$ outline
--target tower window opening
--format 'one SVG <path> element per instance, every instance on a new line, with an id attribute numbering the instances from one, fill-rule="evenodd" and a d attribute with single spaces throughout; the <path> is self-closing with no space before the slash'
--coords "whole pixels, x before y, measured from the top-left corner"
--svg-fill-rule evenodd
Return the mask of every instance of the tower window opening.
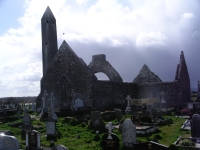
<path id="1" fill-rule="evenodd" d="M 48 24 L 48 19 L 47 22 Z"/>
<path id="2" fill-rule="evenodd" d="M 47 46 L 47 41 L 46 44 Z"/>

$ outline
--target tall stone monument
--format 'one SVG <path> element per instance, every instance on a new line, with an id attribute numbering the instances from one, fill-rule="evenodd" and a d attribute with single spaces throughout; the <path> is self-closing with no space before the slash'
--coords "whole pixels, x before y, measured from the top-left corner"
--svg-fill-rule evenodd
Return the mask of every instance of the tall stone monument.
<path id="1" fill-rule="evenodd" d="M 165 102 L 164 97 L 165 93 L 162 91 L 160 95 L 161 95 L 161 100 L 160 104 L 161 108 L 166 108 L 166 100 Z"/>
<path id="2" fill-rule="evenodd" d="M 127 115 L 128 114 L 131 114 L 132 110 L 131 111 L 131 106 L 130 102 L 131 98 L 128 94 L 126 98 L 127 102 L 127 106 L 125 111 Z"/>
<path id="3" fill-rule="evenodd" d="M 45 119 L 45 115 L 46 117 L 48 113 L 47 103 L 49 96 L 47 93 L 47 91 L 45 90 L 43 95 L 42 98 L 42 106 L 40 116 L 41 121 L 44 117 Z"/>
<path id="4" fill-rule="evenodd" d="M 51 109 L 50 112 L 47 118 L 46 123 L 46 135 L 49 136 L 56 136 L 56 121 L 53 117 L 52 114 L 51 110 L 52 111 Z"/>

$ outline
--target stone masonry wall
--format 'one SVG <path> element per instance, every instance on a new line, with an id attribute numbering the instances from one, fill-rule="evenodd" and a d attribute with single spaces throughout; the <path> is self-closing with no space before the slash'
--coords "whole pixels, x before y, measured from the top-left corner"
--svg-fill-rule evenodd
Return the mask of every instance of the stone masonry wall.
<path id="1" fill-rule="evenodd" d="M 178 82 L 159 82 L 155 83 L 138 83 L 137 86 L 137 97 L 138 99 L 143 98 L 156 97 L 160 97 L 160 93 L 163 91 L 165 93 L 164 98 L 168 105 L 174 105 L 174 104 L 177 100 L 178 86 Z"/>
<path id="2" fill-rule="evenodd" d="M 127 95 L 129 95 L 134 98 L 135 98 L 137 93 L 136 84 L 132 83 L 120 83 L 109 81 L 98 81 L 94 83 L 93 96 L 94 99 L 93 104 L 96 110 L 106 110 L 113 109 L 116 105 L 117 104 L 123 104 Z"/>

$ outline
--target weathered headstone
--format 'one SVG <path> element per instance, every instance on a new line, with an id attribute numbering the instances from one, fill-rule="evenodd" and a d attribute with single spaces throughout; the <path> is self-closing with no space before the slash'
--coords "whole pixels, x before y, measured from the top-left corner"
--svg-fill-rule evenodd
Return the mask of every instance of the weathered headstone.
<path id="1" fill-rule="evenodd" d="M 122 118 L 122 111 L 119 109 L 115 109 L 115 114 L 118 121 L 119 122 Z"/>
<path id="2" fill-rule="evenodd" d="M 123 123 L 121 128 L 122 136 L 122 142 L 123 146 L 129 148 L 133 148 L 134 143 L 136 143 L 136 128 L 135 126 L 130 119 L 126 119 Z"/>
<path id="3" fill-rule="evenodd" d="M 161 95 L 162 99 L 161 97 L 161 103 L 160 101 L 161 108 L 166 108 L 166 100 L 165 102 L 164 97 L 165 93 L 162 91 L 160 95 Z"/>
<path id="4" fill-rule="evenodd" d="M 19 118 L 21 115 L 22 109 L 20 105 L 17 106 L 17 112 L 16 114 Z"/>
<path id="5" fill-rule="evenodd" d="M 59 145 L 54 146 L 52 149 L 55 150 L 68 150 L 68 148 L 64 146 L 59 144 Z"/>
<path id="6" fill-rule="evenodd" d="M 80 108 L 84 107 L 84 101 L 82 99 L 78 98 L 76 98 L 74 102 L 75 108 L 75 110 L 79 110 L 77 109 Z"/>
<path id="7" fill-rule="evenodd" d="M 119 150 L 119 140 L 118 136 L 112 133 L 106 133 L 108 134 L 104 134 L 102 137 L 102 144 L 103 150 Z"/>
<path id="8" fill-rule="evenodd" d="M 154 106 L 152 105 L 154 104 L 147 104 L 147 110 L 149 111 L 150 115 L 152 115 Z"/>
<path id="9" fill-rule="evenodd" d="M 132 122 L 136 123 L 134 122 L 140 122 L 141 120 L 141 114 L 135 113 L 137 114 L 132 114 L 131 117 Z"/>
<path id="10" fill-rule="evenodd" d="M 200 138 L 200 127 L 199 129 L 200 125 L 200 115 L 198 114 L 194 114 L 192 117 L 191 122 L 190 120 L 191 128 L 191 137 L 193 137 Z"/>
<path id="11" fill-rule="evenodd" d="M 40 140 L 40 133 L 34 130 L 30 132 L 26 132 L 26 150 L 42 150 L 41 146 L 40 143 L 41 145 Z"/>
<path id="12" fill-rule="evenodd" d="M 32 111 L 35 111 L 36 110 L 36 106 L 35 103 L 32 103 L 31 108 Z"/>
<path id="13" fill-rule="evenodd" d="M 49 136 L 55 136 L 56 134 L 56 120 L 53 118 L 51 110 L 47 118 L 46 123 L 46 135 Z"/>
<path id="14" fill-rule="evenodd" d="M 3 135 L 0 134 L 0 150 L 19 150 L 20 148 L 18 140 L 13 136 Z"/>
<path id="15" fill-rule="evenodd" d="M 103 123 L 101 115 L 101 112 L 99 111 L 92 111 L 90 116 L 91 122 L 94 127 L 97 127 L 103 125 L 102 123 Z"/>
<path id="16" fill-rule="evenodd" d="M 45 90 L 43 95 L 42 98 L 42 106 L 40 116 L 40 120 L 42 120 L 47 117 L 48 111 L 47 105 L 48 97 L 47 91 Z"/>
<path id="17" fill-rule="evenodd" d="M 127 102 L 127 106 L 125 111 L 127 115 L 128 114 L 131 114 L 132 111 L 130 103 L 131 97 L 128 95 L 126 98 Z"/>
<path id="18" fill-rule="evenodd" d="M 25 109 L 25 113 L 23 117 L 23 123 L 22 130 L 27 131 L 31 131 L 32 129 L 31 122 L 31 118 L 28 114 L 28 111 L 29 110 Z"/>

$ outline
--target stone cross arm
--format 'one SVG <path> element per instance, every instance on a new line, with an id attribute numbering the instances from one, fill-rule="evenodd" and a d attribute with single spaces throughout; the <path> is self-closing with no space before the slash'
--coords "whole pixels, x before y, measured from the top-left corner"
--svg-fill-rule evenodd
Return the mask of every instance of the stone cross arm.
<path id="1" fill-rule="evenodd" d="M 108 133 L 112 133 L 113 128 L 112 123 L 113 122 L 109 122 L 106 126 L 106 129 L 108 129 Z"/>

